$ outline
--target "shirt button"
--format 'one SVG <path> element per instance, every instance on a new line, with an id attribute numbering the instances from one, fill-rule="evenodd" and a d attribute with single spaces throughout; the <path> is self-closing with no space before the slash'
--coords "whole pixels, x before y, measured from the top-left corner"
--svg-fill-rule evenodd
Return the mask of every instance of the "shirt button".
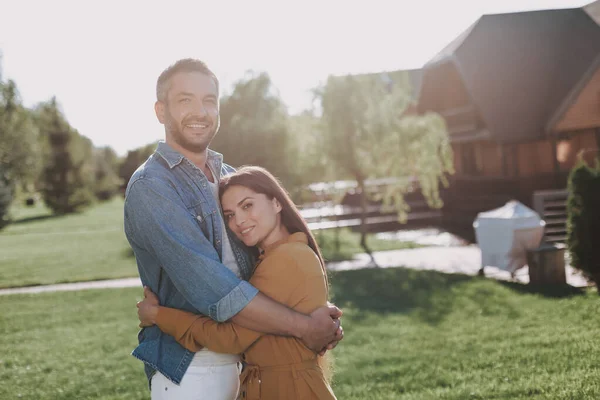
<path id="1" fill-rule="evenodd" d="M 219 244 L 222 242 L 219 240 L 217 240 L 216 243 Z"/>

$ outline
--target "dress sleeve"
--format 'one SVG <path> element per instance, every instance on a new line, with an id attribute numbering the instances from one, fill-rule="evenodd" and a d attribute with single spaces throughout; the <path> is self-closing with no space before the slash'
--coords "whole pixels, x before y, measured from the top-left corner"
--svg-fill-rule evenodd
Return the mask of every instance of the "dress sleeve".
<path id="1" fill-rule="evenodd" d="M 218 323 L 208 317 L 173 308 L 159 307 L 159 311 L 157 315 L 156 322 L 157 326 L 164 332 L 172 336 L 184 347 L 192 352 L 196 352 L 205 347 L 212 351 L 220 353 L 238 354 L 243 352 L 262 336 L 262 333 L 250 330 L 230 322 Z"/>
<path id="2" fill-rule="evenodd" d="M 195 352 L 205 347 L 212 351 L 231 354 L 238 354 L 245 351 L 265 333 L 258 332 L 248 329 L 232 322 L 219 323 L 206 316 L 197 315 L 184 311 L 160 306 L 156 321 L 157 326 L 164 332 L 171 335 L 183 346 L 187 349 Z M 299 296 L 305 297 L 300 292 L 306 280 L 297 266 L 297 262 L 285 251 L 277 251 L 276 253 L 266 258 L 257 268 L 249 283 L 256 288 L 274 300 L 289 307 L 293 307 L 298 301 L 293 298 Z"/>

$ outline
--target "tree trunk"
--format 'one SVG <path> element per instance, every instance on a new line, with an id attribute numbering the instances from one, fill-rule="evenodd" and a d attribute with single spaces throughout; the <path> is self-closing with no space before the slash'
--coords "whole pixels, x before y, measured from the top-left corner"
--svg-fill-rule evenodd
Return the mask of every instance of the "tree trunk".
<path id="1" fill-rule="evenodd" d="M 360 194 L 361 216 L 360 221 L 360 231 L 361 235 L 360 244 L 364 251 L 369 255 L 371 259 L 371 263 L 376 267 L 379 265 L 376 262 L 371 250 L 368 246 L 366 240 L 368 231 L 367 227 L 368 199 L 366 193 L 365 185 L 363 179 L 358 179 L 357 181 Z"/>
<path id="2" fill-rule="evenodd" d="M 340 253 L 341 244 L 340 241 L 340 229 L 338 226 L 335 230 L 335 236 L 334 245 L 335 253 L 338 254 Z"/>

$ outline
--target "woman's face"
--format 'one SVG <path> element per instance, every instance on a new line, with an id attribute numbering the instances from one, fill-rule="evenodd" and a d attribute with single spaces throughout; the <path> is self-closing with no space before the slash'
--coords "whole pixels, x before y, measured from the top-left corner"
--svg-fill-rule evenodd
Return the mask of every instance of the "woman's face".
<path id="1" fill-rule="evenodd" d="M 281 205 L 275 198 L 269 199 L 266 195 L 257 193 L 247 187 L 238 185 L 232 185 L 223 194 L 221 200 L 225 221 L 234 234 L 247 246 L 257 246 L 263 249 L 273 243 L 283 238 L 281 233 L 280 224 L 280 217 Z"/>

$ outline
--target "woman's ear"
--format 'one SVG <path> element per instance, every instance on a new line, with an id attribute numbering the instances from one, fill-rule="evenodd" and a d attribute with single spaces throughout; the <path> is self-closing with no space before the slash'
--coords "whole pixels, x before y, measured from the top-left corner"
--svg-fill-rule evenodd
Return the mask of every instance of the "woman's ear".
<path id="1" fill-rule="evenodd" d="M 281 203 L 274 197 L 272 200 L 274 209 L 277 213 L 281 212 L 282 208 Z"/>

